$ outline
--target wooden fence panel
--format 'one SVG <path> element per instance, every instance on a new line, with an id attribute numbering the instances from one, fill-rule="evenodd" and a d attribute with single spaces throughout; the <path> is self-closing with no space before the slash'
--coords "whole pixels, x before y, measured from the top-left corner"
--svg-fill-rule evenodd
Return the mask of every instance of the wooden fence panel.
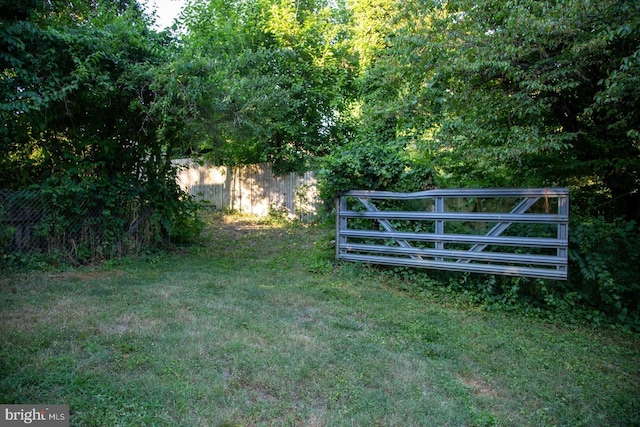
<path id="1" fill-rule="evenodd" d="M 267 163 L 234 167 L 201 165 L 189 160 L 177 160 L 173 163 L 178 166 L 177 179 L 180 186 L 199 200 L 207 200 L 213 208 L 218 210 L 231 209 L 266 217 L 272 211 L 283 211 L 290 217 L 305 220 L 311 220 L 319 214 L 321 205 L 317 190 L 317 181 L 312 171 L 303 174 L 291 173 L 279 177 L 273 173 L 271 165 Z"/>

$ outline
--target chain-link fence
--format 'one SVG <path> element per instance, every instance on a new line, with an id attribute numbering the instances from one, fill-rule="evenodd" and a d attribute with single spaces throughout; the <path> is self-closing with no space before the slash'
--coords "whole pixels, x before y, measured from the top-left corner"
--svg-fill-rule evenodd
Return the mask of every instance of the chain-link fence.
<path id="1" fill-rule="evenodd" d="M 153 211 L 149 208 L 143 208 L 132 202 L 129 206 L 107 207 L 98 195 L 83 193 L 72 195 L 61 195 L 49 192 L 0 190 L 0 265 L 10 263 L 15 260 L 33 256 L 49 261 L 80 263 L 104 259 L 136 253 L 158 235 L 153 232 L 150 218 Z"/>

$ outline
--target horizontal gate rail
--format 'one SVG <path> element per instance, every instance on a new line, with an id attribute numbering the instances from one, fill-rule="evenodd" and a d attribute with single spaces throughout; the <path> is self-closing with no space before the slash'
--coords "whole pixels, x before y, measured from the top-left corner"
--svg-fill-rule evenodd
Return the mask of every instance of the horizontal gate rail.
<path id="1" fill-rule="evenodd" d="M 554 224 L 560 221 L 564 221 L 566 217 L 561 215 L 539 214 L 501 214 L 471 213 L 467 214 L 463 213 L 444 213 L 422 212 L 385 211 L 365 212 L 360 212 L 347 210 L 342 212 L 342 216 L 346 218 L 396 219 L 399 220 L 441 220 L 464 221 L 491 222 L 497 221 L 501 222 L 540 223 L 549 223 Z"/>
<path id="2" fill-rule="evenodd" d="M 341 260 L 388 265 L 403 266 L 562 280 L 567 279 L 568 251 L 568 190 L 564 188 L 542 188 L 538 189 L 470 189 L 432 190 L 413 193 L 401 193 L 381 191 L 351 191 L 340 195 L 337 202 L 336 257 Z M 413 210 L 398 209 L 404 205 L 414 203 Z M 418 200 L 422 210 L 414 208 Z"/>

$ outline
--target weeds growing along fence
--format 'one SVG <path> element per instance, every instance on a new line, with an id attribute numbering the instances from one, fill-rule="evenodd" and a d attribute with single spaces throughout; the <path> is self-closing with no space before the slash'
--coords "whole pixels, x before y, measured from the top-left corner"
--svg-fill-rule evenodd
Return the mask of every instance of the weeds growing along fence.
<path id="1" fill-rule="evenodd" d="M 67 263 L 78 264 L 138 253 L 156 238 L 151 219 L 154 213 L 151 207 L 144 207 L 137 203 L 131 203 L 127 206 L 109 207 L 98 193 L 94 195 L 84 192 L 73 195 L 66 194 L 62 195 L 52 191 L 5 191 L 0 191 L 0 268 L 34 259 L 51 263 Z"/>

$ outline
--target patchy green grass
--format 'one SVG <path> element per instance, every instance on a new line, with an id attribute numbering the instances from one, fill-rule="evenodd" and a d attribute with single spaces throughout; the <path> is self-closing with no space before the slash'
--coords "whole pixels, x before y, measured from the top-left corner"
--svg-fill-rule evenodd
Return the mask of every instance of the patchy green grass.
<path id="1" fill-rule="evenodd" d="M 333 264 L 332 233 L 329 229 L 211 214 L 205 243 L 184 252 L 61 273 L 17 275 L 0 279 L 0 403 L 69 403 L 72 426 L 239 426 L 259 425 L 348 426 L 591 426 L 640 425 L 640 342 L 638 337 L 604 329 L 565 328 L 522 317 L 482 311 L 432 299 L 433 295 L 414 292 L 368 266 Z"/>

